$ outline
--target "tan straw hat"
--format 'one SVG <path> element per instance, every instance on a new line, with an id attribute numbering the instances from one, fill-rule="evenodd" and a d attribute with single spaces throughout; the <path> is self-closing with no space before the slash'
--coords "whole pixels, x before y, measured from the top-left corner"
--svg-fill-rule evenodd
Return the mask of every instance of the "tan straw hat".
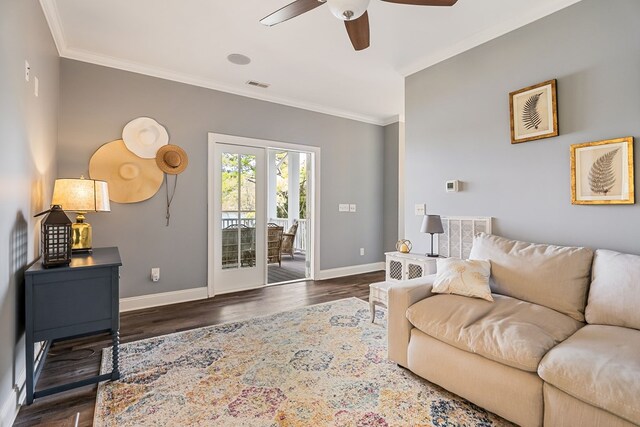
<path id="1" fill-rule="evenodd" d="M 169 144 L 161 147 L 158 151 L 155 158 L 158 167 L 165 173 L 175 175 L 182 173 L 188 165 L 188 157 L 185 151 L 180 146 Z"/>
<path id="2" fill-rule="evenodd" d="M 155 158 L 157 150 L 169 142 L 169 136 L 166 128 L 153 119 L 148 117 L 139 117 L 126 124 L 122 133 L 122 138 L 127 148 L 136 155 L 143 158 L 151 159 Z"/>
<path id="3" fill-rule="evenodd" d="M 92 179 L 102 180 L 108 182 L 110 200 L 119 203 L 133 203 L 147 200 L 157 193 L 162 184 L 164 175 L 158 168 L 154 160 L 141 158 L 129 151 L 122 140 L 117 140 L 103 145 L 92 156 L 89 163 L 89 174 Z"/>

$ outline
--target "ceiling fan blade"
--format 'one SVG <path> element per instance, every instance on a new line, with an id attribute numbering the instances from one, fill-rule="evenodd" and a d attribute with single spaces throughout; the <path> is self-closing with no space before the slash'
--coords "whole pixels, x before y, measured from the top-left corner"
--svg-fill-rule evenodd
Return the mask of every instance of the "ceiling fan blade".
<path id="1" fill-rule="evenodd" d="M 387 2 L 394 3 L 411 5 L 428 6 L 453 6 L 458 0 L 381 0 Z"/>
<path id="2" fill-rule="evenodd" d="M 345 21 L 345 26 L 352 44 L 355 50 L 358 51 L 368 48 L 370 44 L 370 34 L 368 14 L 365 10 L 364 14 L 355 20 Z"/>
<path id="3" fill-rule="evenodd" d="M 272 26 L 283 22 L 307 12 L 316 8 L 324 4 L 326 0 L 296 0 L 267 16 L 260 21 L 263 25 Z"/>

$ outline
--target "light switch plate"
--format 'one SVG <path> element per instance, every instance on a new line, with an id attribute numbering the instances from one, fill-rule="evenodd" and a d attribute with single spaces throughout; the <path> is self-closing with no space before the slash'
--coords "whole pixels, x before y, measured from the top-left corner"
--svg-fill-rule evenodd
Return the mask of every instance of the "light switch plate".
<path id="1" fill-rule="evenodd" d="M 415 204 L 415 215 L 418 216 L 424 216 L 426 213 L 426 204 L 422 203 L 420 204 Z"/>
<path id="2" fill-rule="evenodd" d="M 349 204 L 339 204 L 339 212 L 349 212 Z"/>
<path id="3" fill-rule="evenodd" d="M 356 204 L 350 204 L 349 207 L 349 212 L 356 212 Z"/>

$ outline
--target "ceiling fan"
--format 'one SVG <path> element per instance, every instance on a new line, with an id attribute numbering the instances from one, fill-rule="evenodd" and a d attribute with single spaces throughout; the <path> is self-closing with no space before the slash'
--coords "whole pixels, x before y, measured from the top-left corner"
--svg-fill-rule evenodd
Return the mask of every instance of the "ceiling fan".
<path id="1" fill-rule="evenodd" d="M 357 51 L 365 49 L 370 45 L 370 37 L 369 22 L 367 10 L 370 0 L 297 0 L 266 16 L 259 22 L 270 27 L 305 13 L 327 3 L 331 12 L 339 19 L 343 20 L 349 37 L 354 48 Z M 453 6 L 458 0 L 381 0 L 387 2 L 411 5 L 426 6 Z"/>

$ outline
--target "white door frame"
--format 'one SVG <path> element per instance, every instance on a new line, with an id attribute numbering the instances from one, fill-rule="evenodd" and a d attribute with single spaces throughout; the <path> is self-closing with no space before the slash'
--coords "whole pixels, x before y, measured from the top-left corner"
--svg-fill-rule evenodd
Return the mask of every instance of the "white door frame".
<path id="1" fill-rule="evenodd" d="M 213 179 L 220 179 L 214 176 L 215 164 L 215 143 L 263 148 L 266 156 L 268 149 L 279 149 L 293 151 L 307 152 L 312 154 L 312 165 L 313 177 L 310 190 L 312 203 L 311 240 L 313 247 L 311 261 L 311 281 L 319 277 L 320 264 L 320 161 L 321 147 L 259 139 L 214 133 L 208 133 L 208 183 L 207 187 L 208 195 L 208 230 L 207 234 L 208 244 L 207 264 L 208 270 L 208 294 L 210 298 L 215 296 L 214 281 L 214 260 L 215 240 L 212 232 L 219 228 L 219 224 L 214 223 L 214 208 L 213 204 L 215 187 Z M 265 202 L 264 207 L 264 214 L 267 215 L 267 206 Z M 265 272 L 265 283 L 266 281 L 266 270 Z"/>

